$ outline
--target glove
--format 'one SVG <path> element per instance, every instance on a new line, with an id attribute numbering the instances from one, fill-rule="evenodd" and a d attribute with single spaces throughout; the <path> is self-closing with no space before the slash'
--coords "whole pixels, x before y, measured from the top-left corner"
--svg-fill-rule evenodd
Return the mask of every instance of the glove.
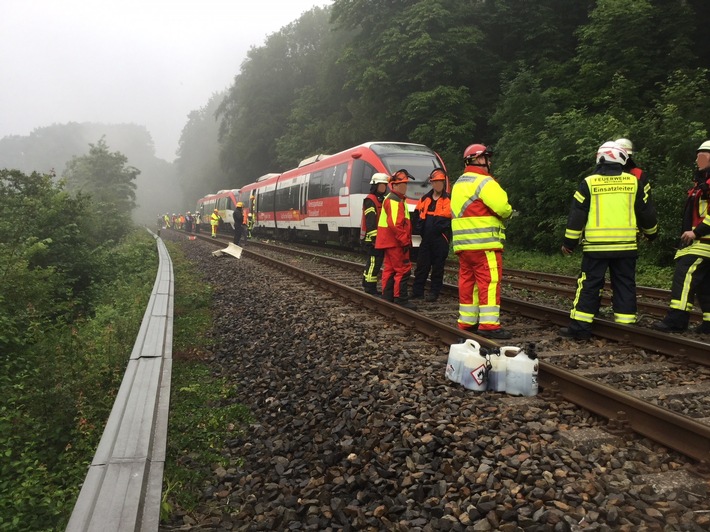
<path id="1" fill-rule="evenodd" d="M 561 253 L 562 251 L 563 255 L 568 256 L 572 254 L 573 252 L 574 251 L 570 249 L 563 245 L 561 247 Z"/>

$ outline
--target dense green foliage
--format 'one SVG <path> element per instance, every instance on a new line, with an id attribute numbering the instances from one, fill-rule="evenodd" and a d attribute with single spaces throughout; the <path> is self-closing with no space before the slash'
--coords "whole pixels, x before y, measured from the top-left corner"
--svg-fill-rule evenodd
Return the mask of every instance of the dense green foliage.
<path id="1" fill-rule="evenodd" d="M 635 161 L 649 174 L 658 207 L 661 237 L 648 251 L 659 265 L 668 263 L 676 244 L 682 200 L 692 174 L 695 148 L 709 135 L 710 111 L 708 34 L 702 23 L 710 13 L 709 3 L 698 0 L 413 0 L 388 1 L 335 0 L 329 8 L 315 8 L 252 49 L 216 113 L 220 120 L 220 158 L 230 181 L 220 188 L 236 188 L 267 172 L 284 171 L 314 153 L 332 153 L 369 140 L 395 140 L 425 143 L 441 153 L 453 177 L 462 170 L 462 150 L 471 142 L 483 142 L 495 147 L 494 170 L 519 214 L 509 228 L 510 243 L 551 253 L 559 249 L 571 197 L 580 180 L 593 169 L 596 150 L 603 142 L 624 136 L 636 143 Z"/>
<path id="2" fill-rule="evenodd" d="M 0 449 L 0 530 L 57 530 L 65 525 L 99 439 L 139 327 L 157 269 L 155 242 L 145 230 L 130 234 L 131 227 L 105 223 L 88 196 L 67 194 L 62 185 L 53 183 L 51 176 L 4 170 L 0 172 L 0 380 Z"/>
<path id="3" fill-rule="evenodd" d="M 202 499 L 202 488 L 216 466 L 227 468 L 236 464 L 230 464 L 222 450 L 225 442 L 242 433 L 244 424 L 251 419 L 248 410 L 236 402 L 237 388 L 223 375 L 214 375 L 209 365 L 204 362 L 210 341 L 212 289 L 200 280 L 195 265 L 185 258 L 178 246 L 168 244 L 175 276 L 173 367 L 171 383 L 171 400 L 162 510 L 163 518 L 178 509 L 187 512 L 193 511 Z"/>

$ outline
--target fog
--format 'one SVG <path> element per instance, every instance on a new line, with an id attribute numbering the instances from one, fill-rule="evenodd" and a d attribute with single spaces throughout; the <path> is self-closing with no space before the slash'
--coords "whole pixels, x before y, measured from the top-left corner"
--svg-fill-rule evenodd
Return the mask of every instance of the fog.
<path id="1" fill-rule="evenodd" d="M 0 88 L 0 138 L 11 135 L 27 135 L 36 128 L 71 122 L 87 122 L 109 124 L 134 124 L 146 127 L 154 142 L 157 156 L 171 163 L 175 158 L 179 138 L 189 112 L 203 107 L 212 94 L 225 89 L 230 85 L 250 47 L 263 45 L 266 37 L 299 18 L 301 14 L 314 6 L 329 5 L 331 1 L 307 0 L 119 0 L 0 0 L 0 62 L 3 78 Z"/>

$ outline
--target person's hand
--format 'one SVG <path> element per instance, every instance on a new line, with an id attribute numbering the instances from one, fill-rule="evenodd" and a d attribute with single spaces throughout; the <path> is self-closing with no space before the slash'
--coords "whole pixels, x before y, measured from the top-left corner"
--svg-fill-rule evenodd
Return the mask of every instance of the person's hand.
<path id="1" fill-rule="evenodd" d="M 570 249 L 563 245 L 561 247 L 561 251 L 563 255 L 568 256 L 572 254 L 573 252 L 574 251 Z"/>
<path id="2" fill-rule="evenodd" d="M 691 230 L 690 230 L 683 232 L 680 238 L 682 243 L 685 245 L 689 245 L 694 241 L 696 237 L 695 233 Z"/>

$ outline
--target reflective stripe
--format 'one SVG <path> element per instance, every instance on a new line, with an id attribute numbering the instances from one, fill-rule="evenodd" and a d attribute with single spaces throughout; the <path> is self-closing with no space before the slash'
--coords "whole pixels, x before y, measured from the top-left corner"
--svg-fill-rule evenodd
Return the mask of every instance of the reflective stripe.
<path id="1" fill-rule="evenodd" d="M 706 258 L 710 258 L 710 243 L 705 242 L 697 240 L 695 240 L 691 245 L 685 248 L 679 250 L 675 255 L 675 259 L 687 255 L 695 255 L 700 256 Z"/>
<path id="2" fill-rule="evenodd" d="M 575 320 L 589 323 L 593 322 L 594 315 L 588 313 L 584 313 L 576 310 L 577 305 L 578 305 L 584 281 L 587 279 L 586 273 L 582 272 L 579 277 L 577 281 L 577 287 L 574 298 L 573 303 L 572 309 L 570 312 L 570 318 Z"/>
<path id="3" fill-rule="evenodd" d="M 588 313 L 584 313 L 573 309 L 570 313 L 570 318 L 579 321 L 589 323 L 593 322 L 594 315 Z"/>
<path id="4" fill-rule="evenodd" d="M 451 200 L 453 243 L 454 251 L 502 249 L 505 238 L 504 227 L 500 217 L 494 213 L 499 211 L 502 216 L 508 216 L 511 209 L 507 199 L 507 195 L 492 176 L 473 173 L 465 173 L 457 180 L 452 191 Z M 492 187 L 485 190 L 486 204 L 481 198 L 485 186 Z"/>
<path id="5" fill-rule="evenodd" d="M 698 267 L 702 264 L 704 259 L 699 257 L 691 264 L 684 276 L 680 299 L 672 299 L 669 306 L 673 309 L 688 311 L 692 310 L 693 306 L 693 300 L 691 297 L 692 278 Z"/>
<path id="6" fill-rule="evenodd" d="M 614 318 L 616 323 L 625 324 L 632 324 L 636 323 L 636 314 L 624 314 L 614 313 Z"/>
<path id="7" fill-rule="evenodd" d="M 584 251 L 616 251 L 637 250 L 636 240 L 637 228 L 636 217 L 634 209 L 635 199 L 638 188 L 638 179 L 628 172 L 613 176 L 593 175 L 585 178 L 590 192 L 590 209 L 587 223 L 584 229 Z M 584 198 L 577 190 L 574 197 L 578 201 Z"/>

